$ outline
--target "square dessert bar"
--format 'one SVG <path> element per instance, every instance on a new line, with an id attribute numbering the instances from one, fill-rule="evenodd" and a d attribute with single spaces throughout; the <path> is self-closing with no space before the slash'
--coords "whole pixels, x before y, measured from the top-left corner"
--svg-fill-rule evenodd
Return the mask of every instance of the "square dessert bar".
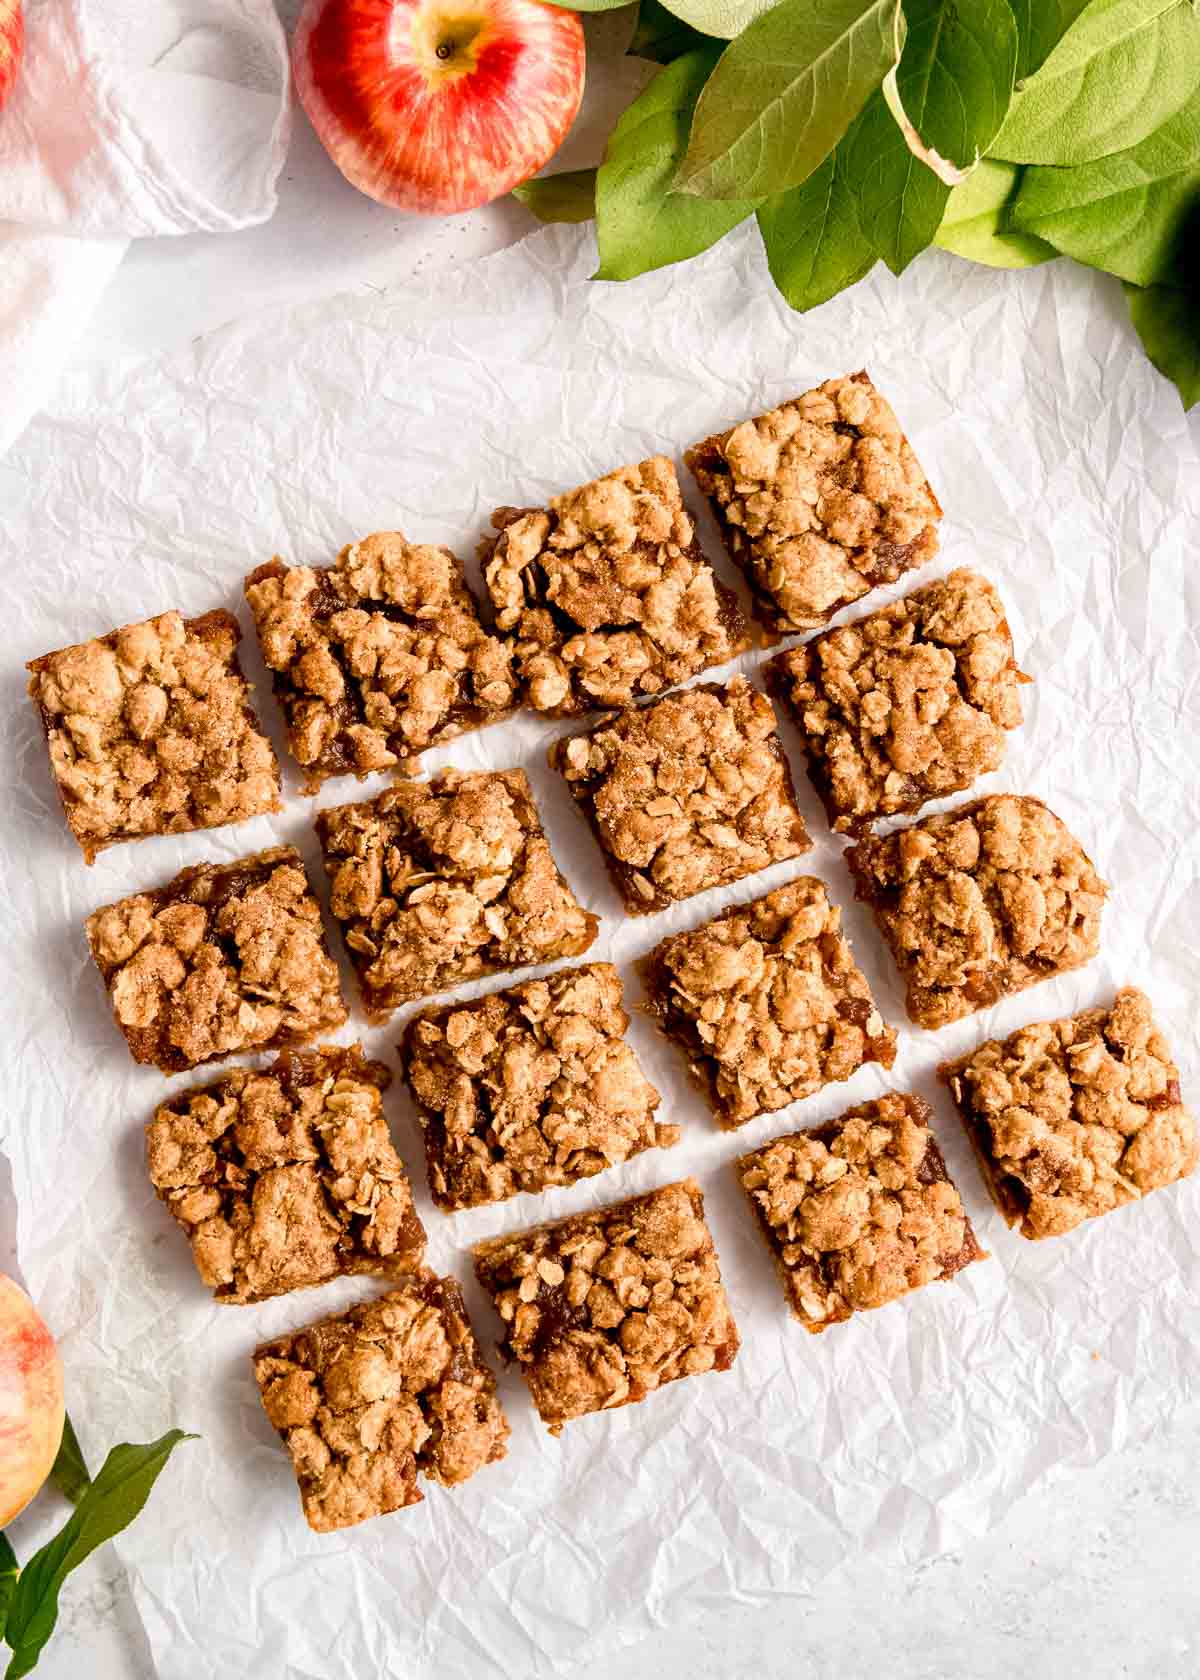
<path id="1" fill-rule="evenodd" d="M 723 886 L 808 850 L 812 844 L 798 809 L 789 767 L 780 742 L 771 701 L 740 676 L 725 686 L 701 685 L 607 718 L 590 733 L 558 740 L 550 749 L 549 761 L 563 776 L 597 837 L 613 880 L 632 915 L 650 913 L 709 888 Z"/>
<path id="2" fill-rule="evenodd" d="M 888 835 L 864 839 L 845 853 L 860 898 L 869 904 L 904 981 L 908 1015 L 918 1025 L 933 1030 L 1047 978 L 1081 966 L 1096 956 L 1106 887 L 1077 839 L 1040 800 L 1027 796 L 988 796 Z"/>
<path id="3" fill-rule="evenodd" d="M 469 773 L 447 770 L 428 782 L 401 783 L 369 802 L 333 808 L 319 813 L 316 824 L 332 886 L 332 911 L 341 925 L 369 1018 L 380 1023 L 400 1004 L 488 974 L 581 954 L 595 939 L 598 919 L 580 907 L 555 863 L 539 819 L 527 776 L 520 770 Z"/>
<path id="4" fill-rule="evenodd" d="M 481 544 L 480 555 L 498 626 L 513 642 L 523 699 L 537 711 L 560 717 L 627 704 L 678 684 L 704 669 L 725 662 L 749 646 L 748 630 L 733 593 L 716 580 L 683 504 L 674 464 L 658 455 L 552 499 L 547 509 L 498 508 L 491 521 L 498 534 Z"/>
<path id="5" fill-rule="evenodd" d="M 380 1099 L 392 1076 L 382 1063 L 365 1060 L 358 1044 L 348 1049 L 329 1045 L 310 1052 L 285 1052 L 263 1071 L 236 1067 L 210 1086 L 183 1091 L 162 1103 L 146 1129 L 148 1170 L 158 1195 L 187 1234 L 199 1275 L 220 1303 L 246 1304 L 357 1272 L 396 1276 L 420 1270 L 426 1240 L 402 1163 L 393 1146 Z"/>
<path id="6" fill-rule="evenodd" d="M 188 621 L 175 611 L 31 660 L 29 690 L 44 727 L 53 773 L 70 830 L 89 864 L 101 849 L 136 838 L 215 827 L 279 809 L 279 773 L 275 755 L 251 707 L 236 651 L 241 632 L 233 615 L 220 609 Z"/>
<path id="7" fill-rule="evenodd" d="M 265 660 L 286 719 L 290 751 L 307 774 L 305 791 L 314 792 L 326 778 L 351 773 L 360 776 L 389 767 L 410 770 L 421 750 L 506 716 L 516 703 L 511 654 L 503 642 L 485 632 L 459 560 L 447 549 L 408 543 L 399 532 L 378 532 L 344 548 L 332 567 L 290 567 L 277 558 L 248 575 L 244 583 Z"/>
<path id="8" fill-rule="evenodd" d="M 930 1107 L 918 1097 L 894 1092 L 854 1108 L 824 1125 L 778 1138 L 738 1159 L 734 1170 L 750 1200 L 781 1279 L 791 1311 L 808 1332 L 816 1334 L 862 1310 L 883 1306 L 930 1282 L 949 1279 L 969 1263 L 985 1258 L 929 1125 Z"/>
<path id="9" fill-rule="evenodd" d="M 1150 1001 L 1135 988 L 1123 988 L 1109 1008 L 1094 1008 L 1064 1019 L 1033 1024 L 938 1069 L 954 1097 L 993 1200 L 1009 1225 L 1031 1240 L 1057 1235 L 1190 1175 L 1200 1157 L 1194 1118 L 1182 1101 L 1178 1070 L 1163 1036 L 1153 1022 Z"/>
<path id="10" fill-rule="evenodd" d="M 130 897 L 92 913 L 85 926 L 91 952 L 107 988 L 115 1019 L 135 1060 L 174 1073 L 237 1052 L 280 1048 L 305 1042 L 346 1022 L 337 969 L 326 947 L 320 912 L 296 848 L 284 845 L 225 865 L 201 864 L 184 870 L 164 887 Z"/>
<path id="11" fill-rule="evenodd" d="M 712 507 L 731 557 L 744 573 L 754 595 L 756 615 L 773 638 L 823 625 L 842 607 L 930 560 L 936 551 L 941 507 L 891 408 L 864 372 L 833 379 L 773 410 L 706 439 L 685 453 L 685 460 Z"/>
<path id="12" fill-rule="evenodd" d="M 766 667 L 770 690 L 790 712 L 802 734 L 811 778 L 835 830 L 862 833 L 875 819 L 915 812 L 926 802 L 969 787 L 978 776 L 997 769 L 1004 759 L 1005 733 L 1022 723 L 1019 685 L 1030 680 L 1017 668 L 1010 631 L 998 593 L 987 580 L 967 570 L 958 570 L 885 608 L 776 656 Z"/>
<path id="13" fill-rule="evenodd" d="M 628 1026 L 619 974 L 611 964 L 599 963 L 568 969 L 472 1001 L 420 1012 L 408 1025 L 402 1049 L 403 1064 L 421 1121 L 433 1202 L 446 1213 L 575 1182 L 623 1162 L 649 1148 L 671 1146 L 680 1139 L 679 1127 L 655 1123 L 660 1096 L 645 1077 L 624 1035 Z"/>
<path id="14" fill-rule="evenodd" d="M 726 1297 L 698 1183 L 689 1178 L 624 1202 L 481 1243 L 474 1248 L 476 1276 L 492 1297 L 504 1325 L 501 1353 L 519 1363 L 539 1415 L 554 1436 L 572 1419 L 639 1401 L 667 1382 L 705 1371 L 730 1369 L 740 1343 Z"/>
<path id="15" fill-rule="evenodd" d="M 457 1282 L 427 1272 L 382 1296 L 259 1347 L 252 1358 L 264 1411 L 287 1447 L 298 1482 L 305 1517 L 314 1532 L 329 1533 L 422 1501 L 417 1472 L 449 1488 L 462 1483 L 485 1465 L 505 1457 L 510 1430 L 496 1394 L 495 1379 L 480 1354 Z"/>
<path id="16" fill-rule="evenodd" d="M 647 991 L 647 1007 L 665 1035 L 681 1045 L 721 1127 L 732 1129 L 754 1117 L 808 1097 L 828 1084 L 848 1079 L 867 1061 L 891 1067 L 896 1053 L 896 1033 L 884 1024 L 840 926 L 840 910 L 830 902 L 820 879 L 801 876 L 757 901 L 730 909 L 703 926 L 664 938 L 638 965 Z"/>

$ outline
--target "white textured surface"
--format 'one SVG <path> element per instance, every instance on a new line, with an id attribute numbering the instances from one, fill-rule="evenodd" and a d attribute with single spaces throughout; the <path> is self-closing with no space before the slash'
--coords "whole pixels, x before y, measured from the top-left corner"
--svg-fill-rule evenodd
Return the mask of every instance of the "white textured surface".
<path id="1" fill-rule="evenodd" d="M 661 1631 L 639 1648 L 602 1657 L 583 1672 L 617 1678 L 651 1675 L 668 1663 L 704 1675 L 761 1673 L 838 1679 L 886 1672 L 904 1680 L 965 1674 L 982 1679 L 1022 1670 L 1038 1679 L 1060 1674 L 1187 1676 L 1198 1666 L 1195 1545 L 1200 1519 L 1193 1468 L 1200 1430 L 1192 1420 L 1158 1441 L 1071 1482 L 1069 1496 L 1034 1498 L 1015 1508 L 990 1536 L 915 1570 L 857 1560 L 826 1581 L 816 1595 L 776 1598 L 769 1611 L 728 1601 L 712 1602 L 692 1628 Z M 162 259 L 148 252 L 117 282 L 98 342 L 138 348 L 177 342 L 183 334 L 237 312 L 240 300 L 256 303 L 325 290 L 328 284 L 402 277 L 416 242 L 409 223 L 399 264 L 373 208 L 341 193 L 335 178 L 316 186 L 305 177 L 283 219 L 274 291 L 264 232 L 241 237 L 257 249 L 252 259 L 237 256 L 234 241 L 186 241 Z M 88 1671 L 106 1680 L 146 1674 L 143 1639 L 107 1560 L 93 1565 L 71 1595 L 62 1633 L 41 1671 L 60 1680 Z M 502 242 L 517 211 L 498 210 L 475 219 L 461 236 L 466 245 Z M 326 204 L 339 233 L 358 228 L 361 260 L 358 272 L 342 241 L 327 247 L 319 234 Z M 1115 433 L 1106 448 L 1096 439 L 1098 492 L 1122 446 Z M 432 231 L 443 258 L 454 253 L 459 234 L 451 226 Z M 1158 534 L 1131 531 L 1131 562 Z M 1095 846 L 1110 869 L 1111 840 Z M 1154 403 L 1153 415 L 1164 423 L 1170 411 Z M 275 1673 L 267 1656 L 259 1672 Z"/>

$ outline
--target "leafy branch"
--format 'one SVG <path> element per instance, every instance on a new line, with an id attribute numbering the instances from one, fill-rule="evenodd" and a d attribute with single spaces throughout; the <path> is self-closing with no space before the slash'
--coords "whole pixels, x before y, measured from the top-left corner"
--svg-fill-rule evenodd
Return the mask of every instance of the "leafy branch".
<path id="1" fill-rule="evenodd" d="M 66 1577 L 89 1557 L 96 1548 L 126 1528 L 142 1510 L 158 1476 L 178 1443 L 195 1437 L 174 1428 L 155 1441 L 142 1444 L 122 1443 L 111 1450 L 95 1480 L 90 1479 L 75 1434 L 68 1420 L 58 1458 L 51 1474 L 55 1483 L 76 1507 L 58 1534 L 20 1568 L 8 1537 L 0 1532 L 0 1628 L 12 1653 L 3 1680 L 19 1680 L 34 1668 L 57 1623 L 59 1594 Z"/>
<path id="2" fill-rule="evenodd" d="M 616 123 L 599 170 L 539 178 L 517 192 L 542 221 L 596 219 L 600 280 L 621 280 L 695 256 L 754 214 L 774 281 L 793 309 L 809 310 L 854 284 L 882 260 L 897 275 L 932 244 L 987 266 L 1021 268 L 1064 256 L 1124 280 L 1132 321 L 1153 364 L 1176 384 L 1186 407 L 1200 396 L 1200 0 L 639 0 L 630 50 L 661 67 Z M 621 0 L 555 0 L 580 11 L 611 9 Z"/>

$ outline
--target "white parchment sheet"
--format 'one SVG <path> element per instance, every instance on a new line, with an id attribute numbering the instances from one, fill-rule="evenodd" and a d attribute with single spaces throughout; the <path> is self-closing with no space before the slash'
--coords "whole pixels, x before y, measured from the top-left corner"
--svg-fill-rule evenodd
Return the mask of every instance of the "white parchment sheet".
<path id="1" fill-rule="evenodd" d="M 1163 1428 L 1200 1391 L 1200 1184 L 1162 1192 L 1066 1238 L 1033 1246 L 1006 1231 L 990 1206 L 933 1067 L 992 1033 L 1109 998 L 1121 981 L 1149 988 L 1194 1096 L 1199 1088 L 1200 790 L 1200 429 L 1142 358 L 1112 293 L 1075 268 L 999 276 L 936 254 L 799 319 L 774 294 L 750 229 L 693 264 L 624 286 L 590 284 L 591 234 L 554 228 L 478 265 L 237 324 L 177 355 L 76 374 L 0 469 L 1 607 L 5 629 L 3 822 L 6 1088 L 0 1130 L 20 1201 L 20 1260 L 67 1363 L 70 1405 L 89 1453 L 181 1423 L 203 1437 L 179 1450 L 139 1522 L 119 1541 L 161 1674 L 170 1679 L 543 1676 L 706 1607 L 799 1595 L 856 1551 L 918 1560 L 988 1529 L 1020 1494 Z M 642 1404 L 545 1434 L 515 1376 L 501 1378 L 513 1432 L 509 1457 L 455 1492 L 428 1485 L 424 1505 L 328 1538 L 306 1530 L 287 1460 L 258 1405 L 247 1357 L 256 1342 L 373 1291 L 363 1278 L 252 1308 L 213 1307 L 143 1170 L 142 1127 L 168 1082 L 129 1061 L 86 955 L 80 924 L 94 907 L 169 878 L 179 866 L 295 838 L 315 864 L 311 808 L 289 771 L 286 813 L 229 830 L 119 847 L 87 870 L 61 822 L 21 667 L 25 658 L 168 608 L 243 610 L 241 576 L 272 553 L 319 563 L 356 535 L 387 526 L 471 554 L 494 505 L 530 503 L 655 450 L 670 452 L 828 376 L 865 365 L 894 403 L 947 510 L 937 570 L 970 563 L 1001 587 L 1023 666 L 1036 678 L 1004 768 L 983 785 L 1042 795 L 1082 839 L 1113 888 L 1097 963 L 933 1036 L 905 1025 L 898 986 L 784 731 L 816 848 L 803 859 L 655 918 L 625 920 L 589 833 L 544 760 L 556 727 L 530 718 L 452 744 L 429 764 L 529 767 L 557 857 L 603 928 L 592 955 L 630 966 L 658 937 L 805 871 L 825 878 L 902 1048 L 889 1079 L 872 1068 L 801 1106 L 724 1136 L 644 1018 L 631 1035 L 685 1141 L 575 1188 L 446 1219 L 428 1203 L 411 1104 L 397 1087 L 388 1104 L 431 1238 L 430 1262 L 459 1275 L 486 1345 L 497 1327 L 469 1272 L 469 1242 L 695 1172 L 701 1182 L 744 1348 L 732 1373 L 682 1381 Z M 932 1096 L 938 1134 L 991 1260 L 814 1339 L 792 1321 L 727 1164 L 737 1152 L 881 1091 L 890 1083 Z M 394 1066 L 399 1024 L 368 1032 L 357 1012 L 345 1031 Z M 278 722 L 252 642 L 244 652 L 272 731 Z M 338 781 L 320 802 L 356 797 L 356 783 Z"/>

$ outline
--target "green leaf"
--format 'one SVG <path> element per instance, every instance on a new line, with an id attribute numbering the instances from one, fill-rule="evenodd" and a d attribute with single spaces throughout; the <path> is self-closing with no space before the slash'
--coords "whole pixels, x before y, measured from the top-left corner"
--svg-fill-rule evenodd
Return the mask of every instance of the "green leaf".
<path id="1" fill-rule="evenodd" d="M 589 220 L 595 215 L 595 188 L 597 171 L 593 168 L 577 171 L 561 172 L 547 176 L 533 178 L 512 189 L 512 195 L 542 222 L 552 223 L 557 222 L 577 223 Z"/>
<path id="2" fill-rule="evenodd" d="M 91 1480 L 83 1453 L 69 1416 L 65 1414 L 63 1432 L 57 1456 L 50 1472 L 50 1478 L 58 1489 L 72 1504 L 76 1504 L 91 1484 Z"/>
<path id="3" fill-rule="evenodd" d="M 1007 0 L 909 0 L 904 9 L 909 29 L 895 80 L 905 114 L 926 148 L 960 166 L 970 167 L 989 146 L 1005 118 L 1015 78 L 1018 31 Z M 849 162 L 858 190 L 859 219 L 864 235 L 878 256 L 898 275 L 932 241 L 943 218 L 951 188 L 916 157 L 881 94 L 864 115 Z"/>
<path id="4" fill-rule="evenodd" d="M 753 201 L 709 201 L 672 190 L 695 106 L 721 50 L 712 41 L 662 69 L 635 102 L 622 114 L 609 140 L 596 183 L 597 236 L 600 258 L 597 279 L 620 280 L 693 256 L 708 248 L 755 209 Z"/>
<path id="5" fill-rule="evenodd" d="M 1017 21 L 1019 43 L 1017 73 L 1018 82 L 1032 76 L 1041 66 L 1062 37 L 1091 0 L 1009 0 Z"/>
<path id="6" fill-rule="evenodd" d="M 1200 286 L 1187 290 L 1174 290 L 1159 286 L 1139 288 L 1126 285 L 1125 289 L 1133 323 L 1148 357 L 1157 370 L 1177 386 L 1185 410 L 1200 403 Z"/>
<path id="7" fill-rule="evenodd" d="M 756 20 L 727 48 L 698 102 L 687 152 L 678 180 L 678 189 L 714 199 L 752 199 L 786 191 L 804 181 L 829 155 L 896 59 L 904 28 L 898 0 L 783 0 Z"/>
<path id="8" fill-rule="evenodd" d="M 1080 164 L 1132 148 L 1177 113 L 1200 83 L 1200 13 L 1191 0 L 1093 0 L 1020 94 L 994 148 L 996 155 L 1012 161 L 1064 165 Z"/>
<path id="9" fill-rule="evenodd" d="M 1188 273 L 1188 252 L 1196 250 L 1200 212 L 1200 85 L 1189 104 L 1154 133 L 1127 151 L 1072 168 L 1030 168 L 1026 172 L 1010 214 L 1010 225 L 1017 230 L 1037 235 L 1065 254 L 1138 285 L 1182 283 Z"/>
<path id="10" fill-rule="evenodd" d="M 800 313 L 815 307 L 861 279 L 875 263 L 875 253 L 860 234 L 854 192 L 847 173 L 847 155 L 854 130 L 853 126 L 846 138 L 804 183 L 790 192 L 767 200 L 758 208 L 757 217 L 772 278 L 789 305 Z"/>
<path id="11" fill-rule="evenodd" d="M 1021 268 L 1035 266 L 1058 255 L 1052 246 L 1033 235 L 1009 230 L 1007 223 L 1008 211 L 1023 172 L 1020 166 L 985 158 L 961 185 L 951 190 L 944 215 L 934 241 L 937 246 L 981 264 L 999 268 Z"/>
<path id="12" fill-rule="evenodd" d="M 550 0 L 551 4 L 557 5 L 561 9 L 567 9 L 583 13 L 599 13 L 621 8 L 632 3 L 632 0 Z"/>
<path id="13" fill-rule="evenodd" d="M 139 1514 L 171 1452 L 181 1440 L 196 1438 L 174 1428 L 156 1441 L 143 1444 L 121 1444 L 111 1450 L 101 1470 L 58 1535 L 37 1552 L 21 1572 L 9 1607 L 5 1636 L 13 1652 L 4 1680 L 19 1680 L 34 1667 L 57 1622 L 59 1592 L 66 1577 L 99 1546 L 125 1528 Z"/>
<path id="14" fill-rule="evenodd" d="M 703 44 L 703 37 L 688 24 L 668 10 L 657 0 L 641 0 L 637 21 L 627 54 L 650 60 L 664 65 Z"/>
<path id="15" fill-rule="evenodd" d="M 16 1588 L 19 1571 L 19 1566 L 14 1550 L 6 1535 L 0 1530 L 0 1636 L 3 1635 L 9 1606 Z"/>
<path id="16" fill-rule="evenodd" d="M 748 25 L 776 4 L 778 0 L 664 0 L 667 9 L 705 35 L 731 40 L 742 33 Z"/>

